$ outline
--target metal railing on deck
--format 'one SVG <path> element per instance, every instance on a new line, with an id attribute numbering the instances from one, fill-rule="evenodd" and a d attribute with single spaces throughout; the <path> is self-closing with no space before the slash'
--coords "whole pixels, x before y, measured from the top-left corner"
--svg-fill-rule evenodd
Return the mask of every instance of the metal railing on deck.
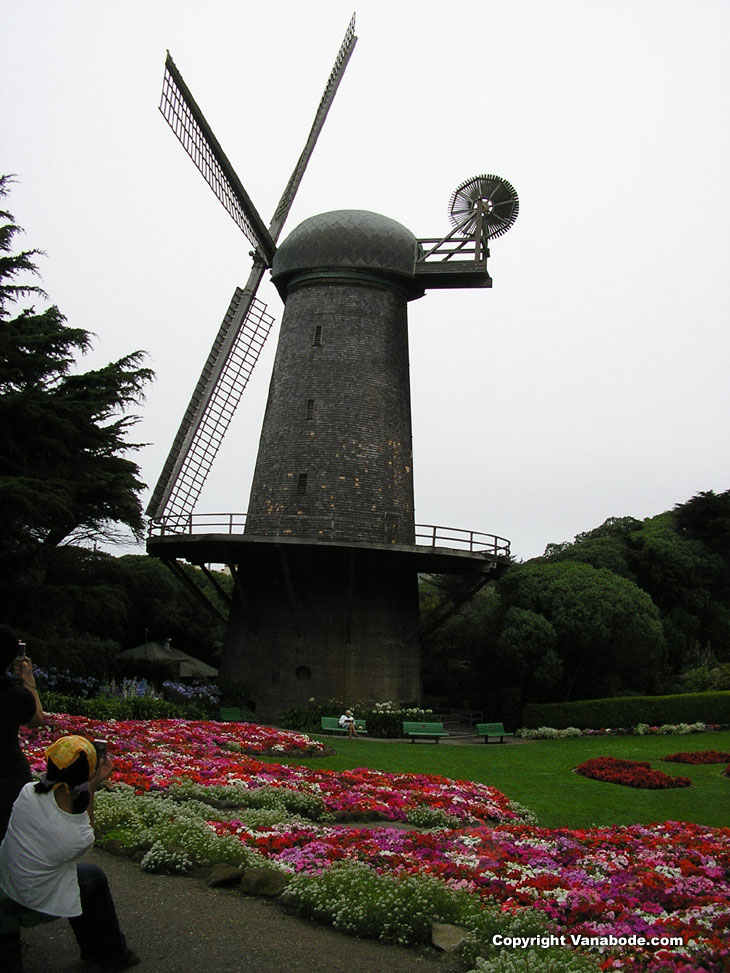
<path id="1" fill-rule="evenodd" d="M 414 526 L 416 545 L 433 548 L 456 549 L 502 557 L 510 557 L 510 541 L 497 535 L 459 528 L 419 524 Z M 173 514 L 154 519 L 150 522 L 148 534 L 149 538 L 199 534 L 243 534 L 247 515 L 240 513 L 197 513 L 182 515 Z M 275 536 L 296 536 L 296 526 L 306 522 L 307 527 L 323 539 L 336 539 L 344 535 L 351 536 L 352 528 L 350 524 L 339 526 L 333 518 L 315 518 L 303 516 L 277 517 Z"/>

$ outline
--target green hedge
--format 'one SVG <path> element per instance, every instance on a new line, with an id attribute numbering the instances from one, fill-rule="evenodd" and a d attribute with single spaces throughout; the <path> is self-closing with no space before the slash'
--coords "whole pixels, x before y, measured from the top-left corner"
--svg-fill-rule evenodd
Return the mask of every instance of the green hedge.
<path id="1" fill-rule="evenodd" d="M 527 729 L 545 726 L 561 730 L 571 726 L 582 729 L 627 728 L 642 723 L 659 726 L 669 724 L 701 722 L 711 724 L 730 724 L 730 692 L 705 692 L 655 696 L 623 697 L 544 704 L 525 704 L 522 723 Z"/>
<path id="2" fill-rule="evenodd" d="M 104 696 L 85 698 L 71 696 L 50 692 L 43 692 L 41 699 L 44 710 L 49 713 L 65 713 L 83 716 L 94 719 L 153 719 L 176 718 L 205 718 L 203 713 L 191 704 L 181 705 L 150 697 L 134 697 L 127 699 Z"/>

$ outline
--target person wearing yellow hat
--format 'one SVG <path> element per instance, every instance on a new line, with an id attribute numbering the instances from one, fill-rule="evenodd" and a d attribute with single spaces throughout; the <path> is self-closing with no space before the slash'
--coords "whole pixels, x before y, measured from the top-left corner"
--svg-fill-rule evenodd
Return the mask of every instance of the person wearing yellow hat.
<path id="1" fill-rule="evenodd" d="M 113 762 L 105 756 L 99 761 L 94 745 L 83 736 L 69 735 L 56 740 L 45 752 L 47 763 L 41 781 L 25 784 L 14 804 L 7 832 L 0 848 L 0 890 L 21 906 L 48 916 L 68 918 L 85 962 L 94 962 L 109 970 L 122 970 L 140 963 L 139 957 L 129 948 L 120 929 L 113 900 L 105 873 L 98 866 L 76 862 L 94 846 L 93 805 L 95 789 L 113 772 Z"/>

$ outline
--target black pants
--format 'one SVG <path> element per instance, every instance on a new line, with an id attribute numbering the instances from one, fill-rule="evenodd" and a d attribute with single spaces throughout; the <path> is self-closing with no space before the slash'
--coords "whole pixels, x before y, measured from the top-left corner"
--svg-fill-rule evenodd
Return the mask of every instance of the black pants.
<path id="1" fill-rule="evenodd" d="M 82 915 L 68 919 L 81 951 L 82 960 L 96 962 L 112 966 L 123 959 L 126 953 L 126 940 L 119 927 L 116 911 L 105 873 L 99 866 L 87 864 L 77 864 L 77 872 L 81 898 Z"/>

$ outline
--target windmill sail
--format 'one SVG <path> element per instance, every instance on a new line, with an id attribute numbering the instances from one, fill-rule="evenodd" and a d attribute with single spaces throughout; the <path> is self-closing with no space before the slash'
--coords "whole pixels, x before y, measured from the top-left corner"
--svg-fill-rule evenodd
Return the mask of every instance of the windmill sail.
<path id="1" fill-rule="evenodd" d="M 357 40 L 355 29 L 355 13 L 353 15 L 347 29 L 318 107 L 307 141 L 276 209 L 270 228 L 270 232 L 274 240 L 277 240 L 287 216 L 327 116 Z"/>
<path id="2" fill-rule="evenodd" d="M 175 134 L 215 194 L 247 238 L 260 252 L 270 267 L 275 245 L 266 227 L 178 70 L 168 52 L 166 60 L 160 110 Z"/>
<path id="3" fill-rule="evenodd" d="M 193 510 L 214 460 L 273 323 L 273 317 L 267 313 L 266 306 L 249 292 L 247 301 L 245 291 L 237 287 L 185 414 L 147 510 L 148 515 L 157 518 L 166 513 L 166 526 L 172 531 L 186 530 L 188 514 Z"/>
<path id="4" fill-rule="evenodd" d="M 273 322 L 264 305 L 255 296 L 265 270 L 271 263 L 277 241 L 355 45 L 355 18 L 353 14 L 326 85 L 306 143 L 267 230 L 254 206 L 168 53 L 160 110 L 204 177 L 226 209 L 257 250 L 247 284 L 243 290 L 237 289 L 214 342 L 146 511 L 154 519 L 165 518 L 167 530 L 184 531 Z"/>

